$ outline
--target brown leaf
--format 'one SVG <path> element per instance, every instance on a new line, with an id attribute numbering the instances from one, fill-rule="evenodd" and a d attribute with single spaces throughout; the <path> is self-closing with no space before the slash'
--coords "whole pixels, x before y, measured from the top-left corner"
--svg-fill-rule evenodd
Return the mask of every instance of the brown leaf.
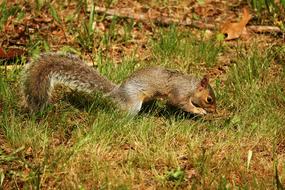
<path id="1" fill-rule="evenodd" d="M 7 60 L 12 59 L 19 56 L 23 55 L 25 52 L 25 50 L 18 48 L 10 48 L 6 51 L 4 51 L 4 49 L 0 47 L 0 59 L 5 59 Z"/>
<path id="2" fill-rule="evenodd" d="M 195 169 L 190 169 L 192 170 L 186 170 L 186 175 L 188 180 L 192 180 L 190 179 L 197 177 L 197 173 Z"/>
<path id="3" fill-rule="evenodd" d="M 35 17 L 34 20 L 35 22 L 50 23 L 52 20 L 53 19 L 45 15 L 41 15 L 43 16 Z"/>
<path id="4" fill-rule="evenodd" d="M 247 33 L 246 28 L 247 23 L 248 23 L 251 18 L 251 17 L 247 8 L 244 8 L 243 11 L 243 15 L 241 21 L 237 23 L 231 23 L 228 21 L 225 22 L 221 27 L 221 32 L 226 35 L 225 41 L 226 40 L 231 40 L 239 38 L 241 35 Z"/>
<path id="5" fill-rule="evenodd" d="M 223 11 L 218 8 L 217 7 L 217 6 L 209 4 L 210 5 L 204 6 L 198 6 L 194 8 L 195 13 L 200 16 L 203 17 L 211 17 L 217 15 L 218 15 Z"/>
<path id="6" fill-rule="evenodd" d="M 7 57 L 11 59 L 12 58 L 14 58 L 22 55 L 26 52 L 22 49 L 16 48 L 10 48 L 7 53 Z"/>
<path id="7" fill-rule="evenodd" d="M 33 149 L 32 147 L 28 147 L 25 153 L 27 153 L 25 154 L 29 156 L 32 155 Z"/>
<path id="8" fill-rule="evenodd" d="M 4 48 L 0 48 L 0 58 L 4 58 L 6 56 L 6 52 L 2 49 Z"/>

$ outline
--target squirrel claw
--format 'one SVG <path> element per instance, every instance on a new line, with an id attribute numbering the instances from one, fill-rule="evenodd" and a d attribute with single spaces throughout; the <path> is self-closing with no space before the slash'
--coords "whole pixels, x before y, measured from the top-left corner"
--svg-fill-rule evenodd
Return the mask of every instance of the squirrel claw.
<path id="1" fill-rule="evenodd" d="M 206 115 L 207 113 L 207 111 L 202 108 L 195 107 L 195 109 L 193 111 L 194 114 L 202 115 Z"/>

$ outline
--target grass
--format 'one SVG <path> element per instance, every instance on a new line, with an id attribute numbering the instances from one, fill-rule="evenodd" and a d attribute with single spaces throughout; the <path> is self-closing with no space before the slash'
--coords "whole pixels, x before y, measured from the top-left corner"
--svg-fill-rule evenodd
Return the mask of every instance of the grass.
<path id="1" fill-rule="evenodd" d="M 89 96 L 78 94 L 63 94 L 62 98 L 42 112 L 34 115 L 27 114 L 21 106 L 21 101 L 19 91 L 21 66 L 8 71 L 7 75 L 0 78 L 0 189 L 165 189 L 284 189 L 285 177 L 285 154 L 284 150 L 285 122 L 285 85 L 284 60 L 278 59 L 284 56 L 284 46 L 269 48 L 261 52 L 258 43 L 246 46 L 238 46 L 234 54 L 229 55 L 232 61 L 222 79 L 213 77 L 212 81 L 217 97 L 219 115 L 196 118 L 169 109 L 161 102 L 156 103 L 136 117 L 130 118 L 116 110 L 111 103 L 100 94 Z M 178 27 L 159 28 L 147 43 L 152 59 L 140 61 L 136 56 L 136 49 L 129 55 L 123 56 L 120 64 L 115 64 L 111 56 L 105 52 L 123 41 L 127 44 L 131 43 L 132 22 L 122 25 L 126 32 L 122 37 L 116 31 L 118 21 L 112 20 L 110 29 L 103 37 L 93 31 L 92 38 L 82 36 L 86 42 L 83 46 L 80 41 L 71 49 L 77 52 L 83 51 L 92 52 L 96 50 L 90 41 L 95 39 L 101 41 L 99 48 L 102 52 L 98 54 L 92 53 L 97 68 L 102 74 L 119 83 L 135 70 L 146 65 L 161 65 L 200 76 L 209 70 L 214 69 L 219 64 L 218 57 L 227 54 L 231 47 L 214 39 L 206 39 L 191 33 L 187 34 Z M 47 42 L 41 39 L 38 43 L 31 41 L 29 54 L 35 54 L 46 47 Z M 55 6 L 50 6 L 50 11 L 59 18 L 60 13 L 55 10 Z M 80 34 L 82 28 L 69 30 L 66 26 L 68 32 Z M 85 24 L 90 22 L 92 15 L 86 14 Z M 250 160 L 248 158 L 252 151 L 252 156 Z M 91 28 L 90 24 L 85 26 Z"/>
<path id="2" fill-rule="evenodd" d="M 285 1 L 283 0 L 278 1 L 268 0 L 249 0 L 248 3 L 256 13 L 257 15 L 256 20 L 257 18 L 258 22 L 265 23 L 270 23 L 274 25 L 276 25 L 281 28 L 280 29 L 284 31 L 285 27 L 284 18 L 285 5 Z"/>

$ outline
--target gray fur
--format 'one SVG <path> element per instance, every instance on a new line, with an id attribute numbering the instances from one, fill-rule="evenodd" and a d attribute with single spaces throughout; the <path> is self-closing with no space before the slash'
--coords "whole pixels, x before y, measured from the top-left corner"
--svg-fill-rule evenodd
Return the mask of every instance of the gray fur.
<path id="1" fill-rule="evenodd" d="M 39 56 L 39 57 L 31 62 L 25 67 L 23 77 L 23 92 L 28 106 L 32 111 L 38 110 L 42 107 L 46 105 L 48 101 L 52 94 L 53 89 L 57 85 L 64 85 L 69 87 L 73 89 L 89 93 L 97 91 L 101 91 L 104 93 L 109 93 L 117 86 L 109 80 L 102 76 L 94 69 L 86 64 L 81 60 L 77 57 L 72 55 L 66 55 L 58 53 L 46 53 Z"/>
<path id="2" fill-rule="evenodd" d="M 109 96 L 122 109 L 127 111 L 131 114 L 137 114 L 141 109 L 142 103 L 154 99 L 162 98 L 167 99 L 170 104 L 177 106 L 187 111 L 201 113 L 206 112 L 201 108 L 197 108 L 192 104 L 191 99 L 196 94 L 200 94 L 196 91 L 201 80 L 198 79 L 192 76 L 159 67 L 151 67 L 142 69 L 135 72 L 120 85 L 117 85 L 101 75 L 98 71 L 87 65 L 80 59 L 76 56 L 57 53 L 44 53 L 27 65 L 24 70 L 23 81 L 23 91 L 28 107 L 33 111 L 38 110 L 46 105 L 52 95 L 54 87 L 59 84 L 67 86 L 74 90 L 82 91 L 88 93 L 100 91 L 106 96 Z"/>

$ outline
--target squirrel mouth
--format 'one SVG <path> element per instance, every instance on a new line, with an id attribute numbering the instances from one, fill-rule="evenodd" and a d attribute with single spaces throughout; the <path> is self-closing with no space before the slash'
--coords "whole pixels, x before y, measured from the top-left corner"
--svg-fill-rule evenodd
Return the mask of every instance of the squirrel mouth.
<path id="1" fill-rule="evenodd" d="M 201 108 L 199 105 L 192 101 L 190 102 L 194 105 L 193 106 L 200 108 Z"/>
<path id="2" fill-rule="evenodd" d="M 194 102 L 192 100 L 191 102 L 194 107 L 199 108 L 205 111 L 205 115 L 208 111 L 204 108 L 203 108 Z"/>
<path id="3" fill-rule="evenodd" d="M 203 108 L 197 104 L 195 102 L 191 101 L 192 105 L 198 108 L 202 108 L 204 110 L 208 113 L 217 113 L 216 108 Z"/>

